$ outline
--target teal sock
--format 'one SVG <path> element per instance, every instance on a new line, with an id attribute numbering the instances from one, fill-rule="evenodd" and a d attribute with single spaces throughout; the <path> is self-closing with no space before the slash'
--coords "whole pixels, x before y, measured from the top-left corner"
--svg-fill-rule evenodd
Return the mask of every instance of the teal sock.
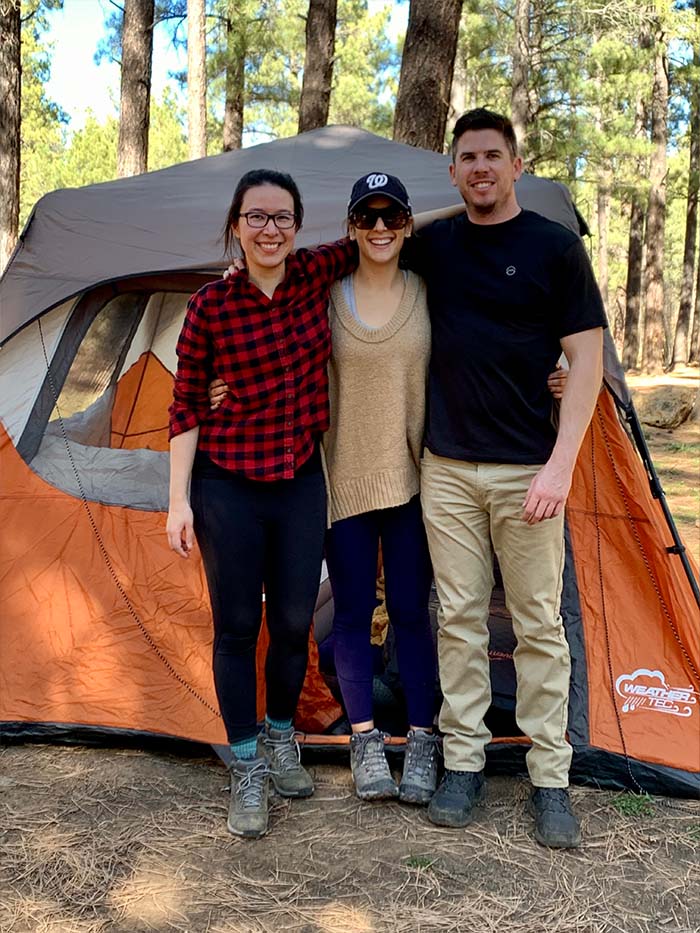
<path id="1" fill-rule="evenodd" d="M 257 735 L 231 744 L 231 752 L 236 759 L 251 760 L 257 758 Z"/>
<path id="2" fill-rule="evenodd" d="M 284 731 L 289 730 L 292 726 L 292 719 L 280 720 L 272 719 L 266 715 L 265 720 L 267 727 L 280 731 Z"/>

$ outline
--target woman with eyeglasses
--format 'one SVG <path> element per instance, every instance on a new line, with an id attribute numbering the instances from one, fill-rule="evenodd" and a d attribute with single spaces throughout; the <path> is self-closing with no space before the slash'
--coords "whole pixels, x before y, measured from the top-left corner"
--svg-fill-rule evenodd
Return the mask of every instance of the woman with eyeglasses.
<path id="1" fill-rule="evenodd" d="M 294 250 L 295 235 L 303 221 L 303 207 L 298 188 L 289 174 L 259 169 L 243 176 L 234 193 L 223 232 L 227 252 L 236 241 L 245 257 L 246 269 L 202 287 L 190 300 L 177 347 L 178 363 L 170 412 L 170 503 L 166 529 L 172 549 L 188 558 L 197 538 L 206 572 L 214 624 L 213 668 L 216 691 L 233 756 L 228 827 L 233 834 L 246 837 L 262 836 L 268 829 L 268 781 L 285 797 L 304 797 L 313 793 L 313 781 L 301 765 L 292 722 L 306 671 L 309 633 L 318 590 L 327 516 L 326 492 L 321 464 L 320 437 L 329 428 L 328 367 L 331 346 L 327 312 L 330 286 L 356 266 L 356 248 L 346 239 L 314 249 Z M 264 732 L 259 737 L 256 722 L 256 647 L 261 625 L 261 595 L 264 585 L 270 642 L 266 659 L 266 715 Z M 211 411 L 206 388 L 213 375 L 229 386 L 224 402 Z"/>

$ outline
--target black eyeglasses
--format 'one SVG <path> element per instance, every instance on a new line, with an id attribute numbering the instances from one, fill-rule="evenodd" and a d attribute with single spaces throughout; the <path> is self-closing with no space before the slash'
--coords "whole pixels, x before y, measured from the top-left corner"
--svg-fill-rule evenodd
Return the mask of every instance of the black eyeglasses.
<path id="1" fill-rule="evenodd" d="M 401 229 L 407 225 L 411 215 L 401 207 L 393 207 L 371 208 L 367 207 L 352 212 L 349 219 L 352 225 L 359 229 L 366 230 L 374 229 L 380 217 L 388 230 L 396 230 Z"/>
<path id="2" fill-rule="evenodd" d="M 261 211 L 250 211 L 239 214 L 246 220 L 249 227 L 256 229 L 262 229 L 267 226 L 270 219 L 276 227 L 281 230 L 292 229 L 296 224 L 296 217 L 293 213 L 287 212 L 279 212 L 273 214 Z"/>

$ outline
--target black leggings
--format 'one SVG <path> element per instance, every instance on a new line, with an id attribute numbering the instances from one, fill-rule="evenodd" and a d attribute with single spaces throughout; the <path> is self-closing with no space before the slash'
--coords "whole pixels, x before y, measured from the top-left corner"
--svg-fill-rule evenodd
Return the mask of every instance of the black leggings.
<path id="1" fill-rule="evenodd" d="M 219 467 L 198 452 L 192 474 L 191 497 L 195 531 L 205 567 L 214 621 L 213 669 L 216 691 L 229 742 L 236 742 L 256 735 L 256 647 L 262 620 L 261 603 L 264 584 L 267 623 L 270 639 L 265 668 L 267 713 L 272 719 L 292 719 L 304 681 L 308 656 L 308 638 L 319 586 L 326 519 L 326 494 L 321 470 L 304 468 L 294 479 L 269 482 L 253 481 Z"/>

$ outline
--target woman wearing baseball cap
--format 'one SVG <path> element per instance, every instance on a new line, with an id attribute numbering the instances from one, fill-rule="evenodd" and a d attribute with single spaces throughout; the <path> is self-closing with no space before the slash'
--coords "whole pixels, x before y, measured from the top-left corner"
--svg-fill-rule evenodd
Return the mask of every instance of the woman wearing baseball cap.
<path id="1" fill-rule="evenodd" d="M 436 787 L 438 739 L 432 732 L 435 703 L 435 655 L 428 610 L 432 574 L 419 499 L 419 467 L 425 410 L 425 389 L 430 347 L 430 331 L 424 283 L 417 275 L 399 268 L 400 253 L 414 226 L 408 191 L 396 176 L 374 171 L 355 181 L 349 200 L 347 220 L 349 237 L 358 243 L 359 268 L 332 286 L 329 310 L 333 354 L 329 366 L 331 426 L 324 438 L 331 526 L 326 536 L 326 559 L 334 596 L 333 633 L 336 671 L 351 728 L 351 768 L 357 795 L 364 800 L 397 797 L 408 803 L 427 804 Z M 370 634 L 376 599 L 377 559 L 381 541 L 387 609 L 394 633 L 400 675 L 410 725 L 402 780 L 397 788 L 386 759 L 383 734 L 375 727 L 372 708 L 373 656 Z"/>

